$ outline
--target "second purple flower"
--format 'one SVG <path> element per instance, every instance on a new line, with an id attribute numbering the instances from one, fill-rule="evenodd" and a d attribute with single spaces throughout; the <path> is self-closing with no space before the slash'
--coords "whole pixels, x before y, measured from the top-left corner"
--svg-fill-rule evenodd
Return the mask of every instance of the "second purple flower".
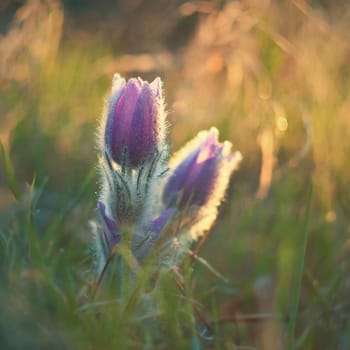
<path id="1" fill-rule="evenodd" d="M 231 143 L 226 141 L 223 143 L 218 143 L 218 130 L 212 127 L 209 131 L 201 132 L 193 141 L 188 144 L 180 154 L 174 157 L 175 161 L 172 172 L 167 181 L 163 193 L 163 202 L 168 207 L 176 206 L 180 209 L 193 206 L 201 206 L 205 205 L 213 194 L 215 194 L 218 183 L 223 181 L 227 182 L 232 171 L 237 162 L 241 157 L 239 153 L 231 153 Z"/>

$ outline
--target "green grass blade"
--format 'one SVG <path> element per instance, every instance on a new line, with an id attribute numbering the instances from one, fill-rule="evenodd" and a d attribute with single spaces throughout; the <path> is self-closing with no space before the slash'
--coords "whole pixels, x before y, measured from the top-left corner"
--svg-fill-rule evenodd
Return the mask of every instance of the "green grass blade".
<path id="1" fill-rule="evenodd" d="M 10 159 L 8 154 L 5 149 L 1 141 L 0 142 L 0 151 L 3 165 L 5 173 L 9 186 L 10 189 L 17 201 L 21 199 L 21 193 L 18 186 L 14 173 L 14 170 Z"/>
<path id="2" fill-rule="evenodd" d="M 308 193 L 307 206 L 303 223 L 302 230 L 302 234 L 300 242 L 300 252 L 297 259 L 296 266 L 296 271 L 295 286 L 292 297 L 292 303 L 289 317 L 288 332 L 288 336 L 287 349 L 290 350 L 295 349 L 296 345 L 294 334 L 295 334 L 295 329 L 299 302 L 301 290 L 302 281 L 304 265 L 308 236 L 308 224 L 310 216 L 311 209 L 312 195 L 312 185 L 311 185 Z"/>

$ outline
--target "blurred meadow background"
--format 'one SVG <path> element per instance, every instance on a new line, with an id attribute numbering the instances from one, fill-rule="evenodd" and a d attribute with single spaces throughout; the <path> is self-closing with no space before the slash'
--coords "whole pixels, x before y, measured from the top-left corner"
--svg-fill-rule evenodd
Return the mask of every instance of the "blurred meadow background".
<path id="1" fill-rule="evenodd" d="M 350 349 L 350 193 L 350 167 L 347 163 L 350 151 L 350 3 L 346 0 L 245 0 L 241 1 L 123 0 L 26 0 L 0 0 L 0 129 L 1 151 L 0 176 L 0 349 L 267 349 Z M 96 168 L 95 130 L 115 71 L 126 77 L 140 76 L 146 80 L 162 77 L 171 127 L 169 137 L 173 151 L 201 130 L 214 125 L 220 130 L 221 140 L 230 140 L 244 157 L 239 170 L 234 175 L 218 220 L 199 254 L 228 280 L 223 282 L 202 264 L 194 263 L 185 297 L 201 306 L 203 316 L 214 331 L 209 337 L 185 325 L 193 309 L 182 307 L 170 282 L 167 295 L 159 295 L 163 312 L 159 326 L 155 319 L 121 315 L 118 304 L 100 302 L 91 312 L 81 310 L 81 305 L 89 302 L 91 260 L 88 253 L 90 238 L 89 220 L 95 216 L 96 187 Z"/>

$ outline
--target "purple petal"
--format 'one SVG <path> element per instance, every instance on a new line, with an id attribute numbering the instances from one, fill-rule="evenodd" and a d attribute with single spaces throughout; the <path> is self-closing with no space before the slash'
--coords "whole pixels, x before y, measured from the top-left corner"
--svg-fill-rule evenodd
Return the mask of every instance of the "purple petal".
<path id="1" fill-rule="evenodd" d="M 206 160 L 199 166 L 200 170 L 195 178 L 191 176 L 186 184 L 185 192 L 188 198 L 183 198 L 183 205 L 186 205 L 188 200 L 191 200 L 191 204 L 200 205 L 198 206 L 205 204 L 213 190 L 217 176 L 218 172 L 217 160 L 214 156 L 213 158 Z"/>
<path id="2" fill-rule="evenodd" d="M 148 236 L 141 235 L 139 236 L 134 236 L 132 246 L 135 254 L 139 260 L 143 260 L 160 236 L 162 232 L 170 221 L 173 215 L 177 212 L 177 208 L 168 208 L 158 217 L 150 222 L 146 230 L 150 232 Z"/>
<path id="3" fill-rule="evenodd" d="M 128 160 L 131 166 L 135 167 L 139 165 L 150 156 L 155 155 L 157 143 L 158 123 L 157 119 L 158 115 L 158 109 L 154 95 L 149 84 L 145 83 L 143 86 L 136 104 L 132 119 L 130 126 L 130 134 L 128 140 Z"/>
<path id="4" fill-rule="evenodd" d="M 137 80 L 130 80 L 126 86 L 120 93 L 118 99 L 114 102 L 110 108 L 106 130 L 106 142 L 110 149 L 112 157 L 116 162 L 120 164 L 123 162 L 124 152 L 127 146 L 127 142 L 129 137 L 130 128 L 135 108 L 141 88 L 140 82 Z"/>
<path id="5" fill-rule="evenodd" d="M 199 150 L 196 150 L 179 165 L 173 172 L 173 173 L 168 180 L 165 186 L 163 194 L 163 202 L 168 205 L 175 205 L 177 200 L 178 196 L 183 188 L 188 176 L 191 172 L 194 165 L 195 165 Z"/>
<path id="6" fill-rule="evenodd" d="M 215 185 L 218 173 L 219 165 L 222 157 L 221 153 L 223 149 L 223 145 L 218 142 L 217 137 L 217 132 L 210 130 L 207 136 L 197 148 L 186 158 L 179 164 L 166 184 L 164 189 L 163 200 L 166 205 L 176 205 L 181 208 L 187 205 L 203 205 L 208 199 Z"/>
<path id="7" fill-rule="evenodd" d="M 153 233 L 153 237 L 155 241 L 159 236 L 169 221 L 170 219 L 175 213 L 177 211 L 176 208 L 168 208 L 158 217 L 152 221 L 150 225 L 150 229 Z"/>
<path id="8" fill-rule="evenodd" d="M 116 244 L 120 242 L 121 237 L 118 231 L 116 221 L 115 221 L 106 214 L 106 209 L 105 204 L 98 200 L 97 204 L 97 208 L 106 227 L 108 231 L 108 240 L 110 245 L 113 246 Z"/>

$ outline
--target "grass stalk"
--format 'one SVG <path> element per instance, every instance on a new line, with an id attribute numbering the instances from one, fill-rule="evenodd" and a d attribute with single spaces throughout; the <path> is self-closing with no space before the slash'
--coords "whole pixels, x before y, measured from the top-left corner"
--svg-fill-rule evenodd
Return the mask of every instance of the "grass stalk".
<path id="1" fill-rule="evenodd" d="M 300 251 L 296 263 L 296 270 L 295 287 L 293 291 L 292 299 L 292 303 L 291 307 L 289 320 L 288 327 L 287 349 L 292 350 L 296 348 L 295 330 L 297 317 L 298 307 L 300 298 L 302 282 L 305 258 L 307 245 L 308 235 L 308 224 L 310 217 L 312 197 L 312 184 L 310 186 L 308 194 L 307 205 L 303 223 L 302 228 L 302 234 L 300 240 Z"/>

